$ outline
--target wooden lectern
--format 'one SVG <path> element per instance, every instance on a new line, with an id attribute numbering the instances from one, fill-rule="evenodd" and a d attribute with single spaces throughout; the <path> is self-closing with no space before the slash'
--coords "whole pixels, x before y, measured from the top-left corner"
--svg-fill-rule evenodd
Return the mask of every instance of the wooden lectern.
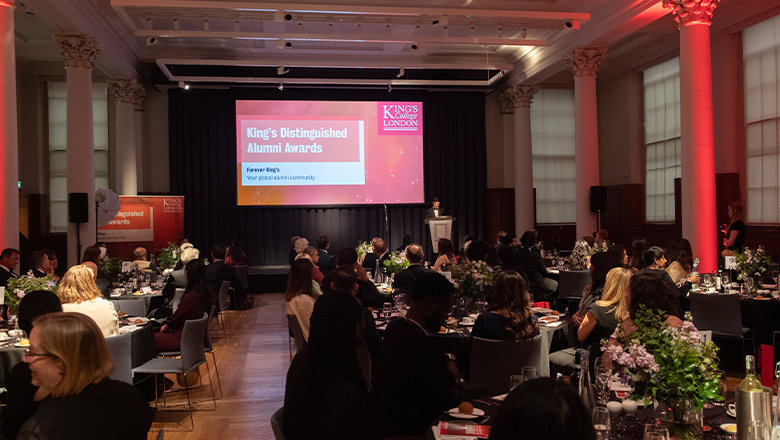
<path id="1" fill-rule="evenodd" d="M 451 234 L 452 222 L 456 220 L 456 217 L 447 217 L 425 218 L 424 223 L 429 225 L 431 238 L 434 252 L 438 254 L 438 240 L 441 238 L 451 239 Z"/>

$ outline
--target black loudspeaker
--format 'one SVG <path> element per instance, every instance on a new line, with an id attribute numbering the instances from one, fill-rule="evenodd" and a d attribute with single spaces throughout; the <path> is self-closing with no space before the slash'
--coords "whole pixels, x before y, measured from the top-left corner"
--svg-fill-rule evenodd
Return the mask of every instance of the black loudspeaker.
<path id="1" fill-rule="evenodd" d="M 590 212 L 594 213 L 599 212 L 606 212 L 606 186 L 590 186 Z"/>
<path id="2" fill-rule="evenodd" d="M 70 193 L 68 196 L 68 203 L 69 223 L 87 223 L 89 218 L 88 199 L 88 193 Z"/>

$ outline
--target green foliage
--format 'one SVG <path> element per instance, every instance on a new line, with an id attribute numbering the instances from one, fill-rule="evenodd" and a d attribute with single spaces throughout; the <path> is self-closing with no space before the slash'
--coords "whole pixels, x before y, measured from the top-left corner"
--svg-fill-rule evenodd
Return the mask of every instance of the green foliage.
<path id="1" fill-rule="evenodd" d="M 762 277 L 767 273 L 777 268 L 777 264 L 773 263 L 771 259 L 762 246 L 760 246 L 755 250 L 745 247 L 742 252 L 735 252 L 735 257 L 738 273 L 739 271 L 739 279 L 743 280 L 747 278 Z"/>
<path id="2" fill-rule="evenodd" d="M 500 272 L 500 268 L 493 269 L 483 261 L 471 261 L 467 259 L 462 259 L 460 263 L 456 263 L 452 265 L 451 273 L 452 281 L 456 288 L 458 297 L 467 299 L 471 301 L 484 301 L 491 296 L 493 285 Z"/>
<path id="3" fill-rule="evenodd" d="M 168 246 L 164 248 L 158 249 L 157 262 L 158 267 L 165 269 L 166 268 L 173 268 L 178 261 L 180 256 L 179 247 L 175 243 L 169 242 Z"/>
<path id="4" fill-rule="evenodd" d="M 383 263 L 386 268 L 388 273 L 393 274 L 397 273 L 409 267 L 409 262 L 407 258 L 406 252 L 397 251 L 390 254 L 390 258 L 384 261 Z"/>
<path id="5" fill-rule="evenodd" d="M 371 243 L 363 241 L 358 241 L 358 246 L 357 244 L 356 250 L 358 254 L 358 257 L 362 256 L 363 254 L 367 254 L 373 251 Z"/>
<path id="6" fill-rule="evenodd" d="M 116 282 L 121 271 L 122 259 L 118 257 L 101 258 L 99 262 L 98 269 L 97 278 L 101 278 L 107 280 L 109 284 Z"/>
<path id="7" fill-rule="evenodd" d="M 11 314 L 17 315 L 19 304 L 24 296 L 32 291 L 43 290 L 51 291 L 56 294 L 58 286 L 51 276 L 47 275 L 44 277 L 36 278 L 30 270 L 26 275 L 9 279 L 4 297 L 5 303 L 9 308 Z"/>

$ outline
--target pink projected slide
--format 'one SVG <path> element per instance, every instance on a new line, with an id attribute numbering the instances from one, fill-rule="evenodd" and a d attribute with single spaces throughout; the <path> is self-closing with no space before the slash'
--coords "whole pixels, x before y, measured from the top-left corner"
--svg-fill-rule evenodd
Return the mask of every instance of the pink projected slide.
<path id="1" fill-rule="evenodd" d="M 237 155 L 237 204 L 246 206 L 375 204 L 380 203 L 424 203 L 423 184 L 422 102 L 290 101 L 236 101 Z"/>

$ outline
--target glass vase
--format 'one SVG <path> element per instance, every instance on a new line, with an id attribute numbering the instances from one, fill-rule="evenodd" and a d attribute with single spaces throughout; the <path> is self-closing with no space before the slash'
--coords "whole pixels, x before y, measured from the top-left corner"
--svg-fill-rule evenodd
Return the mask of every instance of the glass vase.
<path id="1" fill-rule="evenodd" d="M 669 399 L 666 403 L 671 410 L 673 418 L 671 437 L 676 440 L 701 440 L 703 437 L 703 428 L 702 409 L 697 410 L 693 401 L 686 399 Z"/>

